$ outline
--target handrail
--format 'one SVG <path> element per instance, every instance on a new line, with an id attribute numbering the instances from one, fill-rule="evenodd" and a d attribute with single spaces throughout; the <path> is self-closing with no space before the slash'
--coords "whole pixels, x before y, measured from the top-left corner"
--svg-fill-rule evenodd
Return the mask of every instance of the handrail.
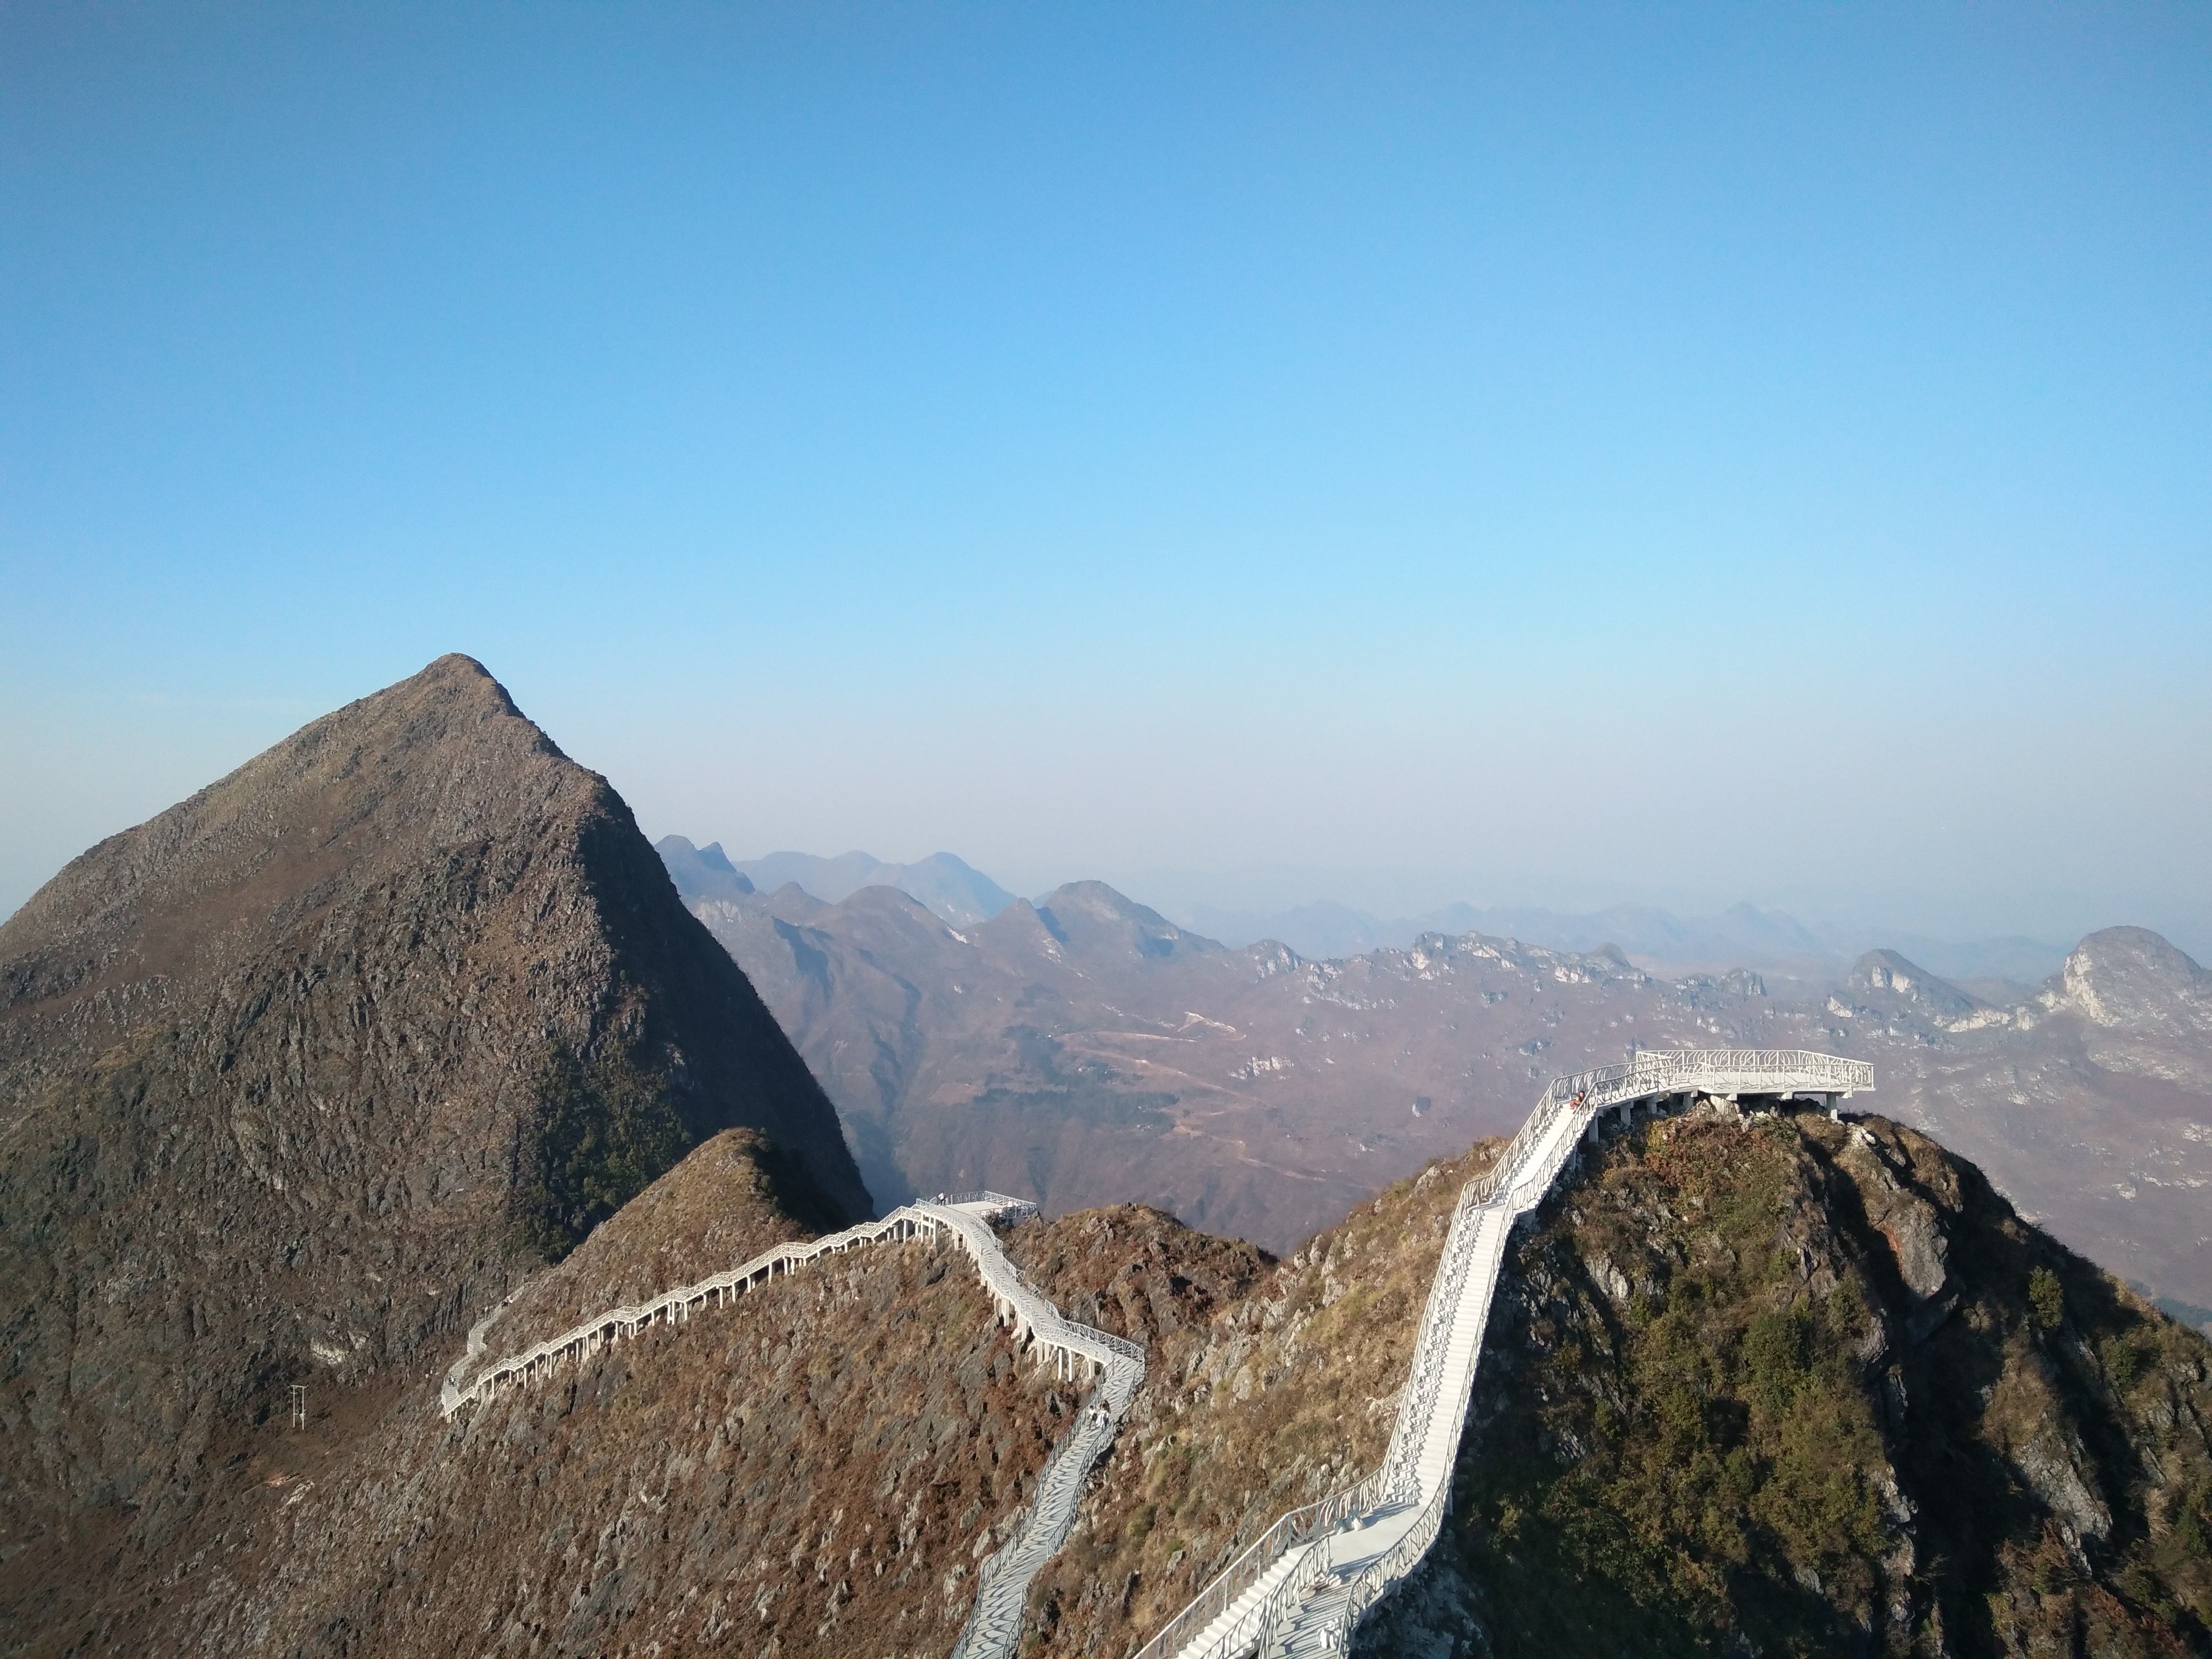
<path id="1" fill-rule="evenodd" d="M 520 1291 L 515 1291 L 471 1329 L 468 1351 L 449 1372 L 441 1398 L 447 1417 L 466 1401 L 491 1398 L 504 1379 L 532 1380 L 540 1366 L 590 1351 L 592 1341 L 615 1341 L 664 1320 L 674 1322 L 711 1297 L 724 1299 L 782 1270 L 857 1246 L 945 1230 L 960 1239 L 1002 1311 L 1039 1352 L 1087 1360 L 1101 1376 L 1067 1433 L 1060 1438 L 1032 1487 L 1031 1499 L 1016 1512 L 1010 1540 L 979 1571 L 975 1603 L 953 1651 L 957 1659 L 1004 1659 L 1014 1651 L 1030 1584 L 1038 1569 L 1061 1548 L 1079 1507 L 1085 1476 L 1111 1440 L 1146 1372 L 1146 1350 L 1138 1344 L 1066 1318 L 1054 1304 L 1027 1284 L 1000 1249 L 990 1225 L 975 1212 L 1036 1214 L 1036 1204 L 987 1191 L 955 1194 L 901 1207 L 883 1218 L 813 1241 L 781 1243 L 740 1265 L 635 1304 L 612 1309 L 489 1368 L 464 1389 L 460 1372 L 483 1347 L 483 1332 Z"/>
<path id="2" fill-rule="evenodd" d="M 441 1395 L 443 1413 L 450 1417 L 464 1401 L 489 1399 L 501 1384 L 574 1353 L 591 1352 L 592 1343 L 621 1340 L 651 1324 L 677 1322 L 696 1305 L 751 1288 L 753 1282 L 854 1247 L 947 1226 L 961 1232 L 981 1267 L 980 1237 L 967 1233 L 965 1223 L 988 1234 L 986 1224 L 952 1205 L 993 1206 L 1000 1213 L 1030 1214 L 1037 1209 L 1034 1203 L 986 1190 L 894 1209 L 890 1214 L 811 1241 L 782 1242 L 738 1266 L 661 1293 L 646 1302 L 609 1309 L 486 1370 L 464 1389 L 458 1376 L 471 1353 L 451 1370 Z M 1049 1301 L 1027 1288 L 1008 1262 L 997 1282 L 986 1272 L 987 1283 L 1020 1315 L 1024 1329 L 1042 1335 L 1051 1346 L 1069 1348 L 1102 1367 L 1111 1354 L 1143 1361 L 1144 1349 L 1103 1331 L 1065 1320 Z"/>
<path id="3" fill-rule="evenodd" d="M 1352 1486 L 1286 1513 L 1243 1550 L 1195 1599 L 1140 1650 L 1137 1659 L 1158 1659 L 1204 1631 L 1292 1547 L 1324 1534 L 1372 1504 L 1380 1486 L 1382 1471 L 1378 1469 Z M 1265 1608 L 1255 1608 L 1247 1618 L 1255 1633 Z"/>
<path id="4" fill-rule="evenodd" d="M 1480 1212 L 1497 1209 L 1504 1225 L 1540 1203 L 1580 1143 L 1583 1129 L 1601 1111 L 1655 1097 L 1752 1094 L 1845 1096 L 1874 1088 L 1871 1064 L 1810 1050 L 1642 1051 L 1623 1062 L 1553 1079 L 1498 1158 L 1462 1188 L 1423 1315 L 1389 1449 L 1381 1466 L 1360 1482 L 1283 1516 L 1243 1551 L 1134 1655 L 1133 1659 L 1230 1659 L 1255 1647 L 1267 1655 L 1310 1590 L 1332 1577 L 1325 1536 L 1357 1521 L 1373 1522 L 1419 1505 L 1406 1532 L 1352 1577 L 1336 1632 L 1341 1637 L 1423 1557 L 1440 1530 L 1481 1340 L 1503 1256 L 1503 1240 L 1478 1284 L 1468 1282 L 1481 1249 Z M 1419 1468 L 1433 1442 L 1447 1376 L 1455 1382 L 1449 1450 L 1440 1474 L 1424 1487 Z M 1308 1548 L 1251 1606 L 1237 1611 L 1238 1604 L 1301 1544 Z M 1477 1320 L 1472 1352 L 1456 1366 L 1450 1355 L 1464 1320 Z M 1577 1120 L 1573 1134 L 1556 1133 L 1565 1116 Z M 1305 1516 L 1334 1516 L 1321 1524 L 1301 1524 Z"/>

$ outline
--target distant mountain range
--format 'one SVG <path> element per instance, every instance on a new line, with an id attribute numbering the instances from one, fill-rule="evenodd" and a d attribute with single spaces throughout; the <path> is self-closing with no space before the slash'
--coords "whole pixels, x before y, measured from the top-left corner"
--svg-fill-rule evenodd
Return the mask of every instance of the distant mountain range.
<path id="1" fill-rule="evenodd" d="M 1894 947 L 1787 981 L 1750 969 L 1657 971 L 1631 961 L 1623 939 L 1719 952 L 1733 937 L 1747 958 L 1817 938 L 1786 918 L 1740 906 L 1705 934 L 1661 911 L 1619 910 L 1598 919 L 1495 911 L 1505 931 L 1433 929 L 1400 946 L 1313 959 L 1273 939 L 1224 945 L 1096 883 L 1074 883 L 976 922 L 953 922 L 885 882 L 829 903 L 790 882 L 771 893 L 738 890 L 742 866 L 664 842 L 688 903 L 737 958 L 836 1103 L 864 1176 L 880 1203 L 921 1192 L 988 1185 L 1041 1199 L 1052 1212 L 1134 1197 L 1206 1227 L 1285 1249 L 1365 1194 L 1483 1134 L 1511 1129 L 1545 1078 L 1616 1060 L 1634 1047 L 1808 1046 L 1875 1060 L 1881 1109 L 1939 1133 L 2060 1235 L 2164 1296 L 2212 1305 L 2212 1254 L 2200 1218 L 2212 1157 L 2212 981 L 2158 935 L 2125 927 L 2090 935 L 2039 986 L 1954 980 Z"/>
<path id="2" fill-rule="evenodd" d="M 890 887 L 906 893 L 936 915 L 957 927 L 988 920 L 1014 902 L 1014 896 L 953 854 L 940 852 L 913 864 L 890 864 L 858 850 L 830 859 L 787 850 L 733 864 L 718 842 L 700 848 L 681 836 L 670 836 L 657 845 L 684 898 L 720 897 L 755 891 L 773 892 L 787 884 L 795 884 L 811 896 L 834 904 L 867 887 Z"/>
<path id="3" fill-rule="evenodd" d="M 1839 929 L 1811 927 L 1781 912 L 1741 902 L 1715 915 L 1684 919 L 1657 907 L 1625 905 L 1580 915 L 1530 907 L 1479 907 L 1462 902 L 1414 915 L 1385 919 L 1328 901 L 1268 915 L 1193 904 L 1176 913 L 1179 921 L 1233 945 L 1272 938 L 1312 958 L 1341 957 L 1382 948 L 1407 948 L 1423 933 L 1478 933 L 1522 940 L 1555 950 L 1595 951 L 1611 945 L 1649 969 L 1674 971 L 1738 967 L 1812 978 L 1838 971 L 1870 947 L 1887 946 L 1908 952 L 1947 977 L 2000 990 L 2030 987 L 2057 969 L 2067 953 L 2064 945 L 2017 936 L 1962 942 L 1893 932 L 1850 933 Z"/>
<path id="4" fill-rule="evenodd" d="M 1328 900 L 1270 913 L 1192 904 L 1169 913 L 1180 926 L 1232 948 L 1274 940 L 1310 960 L 1343 959 L 1380 949 L 1407 949 L 1424 933 L 1480 933 L 1558 950 L 1588 953 L 1612 945 L 1650 970 L 1677 973 L 1742 968 L 1796 978 L 1837 979 L 1868 949 L 1889 948 L 1908 954 L 1932 972 L 1998 998 L 2024 991 L 2057 970 L 2068 953 L 2064 945 L 2018 936 L 1963 942 L 1893 932 L 1860 935 L 1807 927 L 1784 913 L 1741 902 L 1715 915 L 1685 919 L 1657 907 L 1626 905 L 1579 915 L 1531 907 L 1479 907 L 1463 901 L 1414 915 L 1384 918 Z M 699 848 L 684 836 L 671 836 L 658 844 L 686 901 L 796 885 L 813 897 L 834 905 L 870 885 L 896 888 L 957 927 L 988 920 L 1015 901 L 1012 894 L 951 853 L 939 853 L 914 864 L 889 864 L 857 850 L 831 859 L 789 851 L 733 863 L 718 842 Z"/>

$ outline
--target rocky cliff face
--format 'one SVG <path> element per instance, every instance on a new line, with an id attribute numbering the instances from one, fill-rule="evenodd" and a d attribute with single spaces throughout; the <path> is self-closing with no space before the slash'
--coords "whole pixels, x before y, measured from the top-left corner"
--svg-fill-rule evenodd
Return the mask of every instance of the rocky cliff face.
<path id="1" fill-rule="evenodd" d="M 2203 1222 L 2205 1188 L 2212 1185 L 2212 976 L 2155 933 L 2124 927 L 2087 935 L 2036 995 L 1998 1006 L 1973 1001 L 1905 963 L 1914 982 L 1910 994 L 1832 999 L 1811 1037 L 1875 1061 L 1884 1108 L 1975 1159 L 2029 1217 L 2127 1276 L 2189 1304 L 2212 1304 L 2212 1239 Z"/>
<path id="2" fill-rule="evenodd" d="M 1876 1118 L 1845 1126 L 1816 1115 L 1747 1119 L 1722 1106 L 1615 1138 L 1528 1224 L 1501 1279 L 1445 1534 L 1425 1567 L 1363 1628 L 1357 1650 L 1380 1655 L 2204 1653 L 2212 1644 L 2212 1347 L 2021 1219 L 1975 1170 L 1916 1133 Z M 1066 1553 L 1036 1583 L 1029 1638 L 1042 1653 L 1124 1652 L 1170 1617 L 1208 1577 L 1286 1509 L 1366 1472 L 1381 1456 L 1450 1200 L 1488 1149 L 1393 1188 L 1290 1258 L 1224 1274 L 1213 1244 L 1144 1212 L 1092 1212 L 1018 1231 L 1010 1244 L 1051 1291 L 1102 1322 L 1148 1334 L 1153 1369 Z"/>
<path id="3" fill-rule="evenodd" d="M 1812 1115 L 1745 1121 L 1727 1110 L 1636 1128 L 1527 1231 L 1504 1277 L 1476 1389 L 1447 1533 L 1425 1569 L 1364 1634 L 1374 1653 L 2184 1653 L 2212 1645 L 2212 1347 L 2018 1218 L 1975 1170 L 1916 1133 L 1878 1119 L 1845 1127 Z"/>
<path id="4" fill-rule="evenodd" d="M 2117 927 L 2091 934 L 2077 946 L 2040 1000 L 2046 1007 L 2074 1010 L 2100 1028 L 2177 1036 L 2212 1032 L 2212 975 L 2158 934 L 2140 927 Z"/>
<path id="5" fill-rule="evenodd" d="M 76 859 L 0 930 L 0 1548 L 18 1589 L 43 1551 L 122 1548 L 154 1561 L 208 1496 L 216 1465 L 284 1407 L 291 1382 L 352 1396 L 417 1384 L 532 1258 L 562 1254 L 704 1137 L 744 1124 L 781 1148 L 788 1226 L 844 1219 L 868 1202 L 826 1100 L 733 963 L 683 908 L 660 864 L 606 782 L 567 760 L 474 661 L 448 656 L 411 679 L 318 721 L 185 803 Z"/>

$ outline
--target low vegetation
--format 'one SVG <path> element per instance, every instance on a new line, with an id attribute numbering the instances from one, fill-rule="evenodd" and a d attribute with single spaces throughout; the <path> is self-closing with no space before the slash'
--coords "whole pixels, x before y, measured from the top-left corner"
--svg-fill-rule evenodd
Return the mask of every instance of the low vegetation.
<path id="1" fill-rule="evenodd" d="M 1496 1155 L 1493 1142 L 1390 1188 L 1285 1261 L 1184 1228 L 1163 1212 L 1133 1206 L 1084 1212 L 1014 1230 L 1006 1249 L 1070 1315 L 1147 1342 L 1149 1373 L 1065 1550 L 1038 1577 L 1030 1597 L 1030 1649 L 1041 1654 L 1124 1654 L 1151 1635 L 1284 1511 L 1353 1483 L 1382 1458 L 1423 1308 L 1460 1188 Z"/>
<path id="2" fill-rule="evenodd" d="M 1973 1170 L 1922 1137 L 1878 1121 L 1850 1127 L 1810 1115 L 1741 1121 L 1720 1115 L 1641 1126 L 1607 1149 L 1592 1174 L 1548 1208 L 1503 1281 L 1445 1540 L 1367 1634 L 1370 1650 L 1563 1654 L 2203 1653 L 2212 1614 L 2212 1561 L 2203 1547 L 2212 1348 L 2018 1218 Z"/>

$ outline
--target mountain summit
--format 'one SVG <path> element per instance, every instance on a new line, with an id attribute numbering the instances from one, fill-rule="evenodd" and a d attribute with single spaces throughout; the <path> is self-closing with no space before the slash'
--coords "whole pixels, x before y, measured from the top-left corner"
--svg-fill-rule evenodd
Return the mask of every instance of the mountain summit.
<path id="1" fill-rule="evenodd" d="M 0 1316 L 7 1332 L 0 1492 L 13 1528 L 105 1505 L 154 1534 L 179 1521 L 225 1436 L 284 1407 L 289 1383 L 420 1368 L 534 1255 L 559 1256 L 696 1144 L 733 1126 L 760 1131 L 798 1168 L 790 1183 L 832 1225 L 869 1207 L 830 1106 L 738 969 L 686 910 L 627 807 L 605 780 L 568 760 L 477 662 L 456 654 L 306 727 L 189 799 L 80 855 L 0 928 Z"/>
<path id="2" fill-rule="evenodd" d="M 2042 998 L 2047 1006 L 2076 1011 L 2096 1026 L 2129 1030 L 2161 1031 L 2177 1035 L 2212 1030 L 2212 975 L 2157 933 L 2140 927 L 2121 926 L 2087 935 L 2067 959 Z"/>

